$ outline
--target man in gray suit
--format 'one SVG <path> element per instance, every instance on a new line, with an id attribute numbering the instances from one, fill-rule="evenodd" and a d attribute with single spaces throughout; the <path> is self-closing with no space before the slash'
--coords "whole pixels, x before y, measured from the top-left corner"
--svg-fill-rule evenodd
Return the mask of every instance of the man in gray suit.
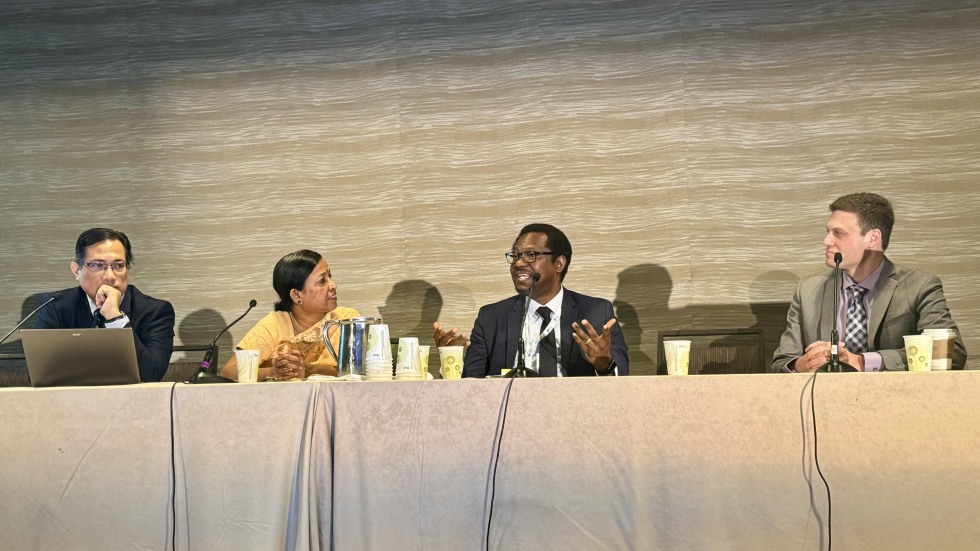
<path id="1" fill-rule="evenodd" d="M 830 205 L 831 214 L 826 227 L 827 235 L 823 242 L 826 265 L 834 267 L 834 254 L 841 253 L 842 285 L 839 304 L 834 305 L 834 271 L 801 279 L 787 314 L 787 325 L 770 367 L 771 372 L 811 372 L 825 365 L 830 358 L 830 338 L 834 316 L 833 308 L 838 308 L 839 358 L 859 371 L 905 370 L 907 366 L 903 336 L 921 333 L 925 329 L 949 328 L 957 331 L 952 363 L 953 369 L 964 369 L 967 354 L 958 330 L 946 304 L 940 279 L 933 275 L 893 264 L 885 255 L 894 221 L 894 214 L 890 203 L 883 197 L 870 193 L 853 193 L 839 198 Z"/>

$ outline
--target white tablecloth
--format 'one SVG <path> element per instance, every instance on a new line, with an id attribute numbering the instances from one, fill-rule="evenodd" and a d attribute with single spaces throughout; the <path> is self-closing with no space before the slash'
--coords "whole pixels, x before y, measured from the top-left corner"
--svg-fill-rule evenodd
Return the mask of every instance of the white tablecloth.
<path id="1" fill-rule="evenodd" d="M 761 374 L 678 377 L 635 377 L 591 379 L 479 380 L 372 383 L 272 383 L 201 386 L 154 384 L 110 388 L 8 389 L 0 391 L 0 549 L 172 549 L 171 537 L 180 549 L 710 549 L 818 549 L 827 539 L 827 493 L 813 466 L 814 443 L 806 375 Z M 971 549 L 980 541 L 980 529 L 971 514 L 980 509 L 977 405 L 980 401 L 980 372 L 821 374 L 816 380 L 817 452 L 833 498 L 833 541 L 841 549 Z M 175 440 L 176 528 L 171 520 L 171 418 Z M 801 422 L 801 396 L 807 415 Z"/>

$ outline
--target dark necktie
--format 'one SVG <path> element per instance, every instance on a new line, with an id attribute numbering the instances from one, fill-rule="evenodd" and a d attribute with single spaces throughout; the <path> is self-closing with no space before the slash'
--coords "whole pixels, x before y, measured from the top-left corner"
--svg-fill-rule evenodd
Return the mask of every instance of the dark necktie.
<path id="1" fill-rule="evenodd" d="M 105 319 L 100 310 L 95 310 L 93 317 L 93 327 L 100 328 L 105 328 Z"/>
<path id="2" fill-rule="evenodd" d="M 851 285 L 847 290 L 850 295 L 850 302 L 847 309 L 844 344 L 846 349 L 850 352 L 855 353 L 861 353 L 868 350 L 867 343 L 868 337 L 867 330 L 868 318 L 866 309 L 863 300 L 863 296 L 868 290 L 857 285 Z"/>
<path id="3" fill-rule="evenodd" d="M 539 355 L 538 371 L 541 376 L 546 376 L 553 377 L 557 376 L 557 351 L 555 333 L 553 328 L 549 333 L 541 338 L 538 349 Z M 537 309 L 538 314 L 542 319 L 541 329 L 544 330 L 551 321 L 552 312 L 547 306 L 543 306 Z"/>

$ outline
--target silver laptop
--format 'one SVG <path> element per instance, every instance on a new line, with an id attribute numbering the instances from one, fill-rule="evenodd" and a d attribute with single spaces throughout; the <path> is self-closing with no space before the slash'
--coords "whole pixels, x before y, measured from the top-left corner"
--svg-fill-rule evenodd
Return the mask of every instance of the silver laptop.
<path id="1" fill-rule="evenodd" d="M 66 386 L 109 385 L 133 384 L 140 382 L 135 345 L 132 328 L 109 329 L 105 328 L 86 328 L 82 329 L 24 329 L 20 331 L 29 375 L 33 387 Z"/>

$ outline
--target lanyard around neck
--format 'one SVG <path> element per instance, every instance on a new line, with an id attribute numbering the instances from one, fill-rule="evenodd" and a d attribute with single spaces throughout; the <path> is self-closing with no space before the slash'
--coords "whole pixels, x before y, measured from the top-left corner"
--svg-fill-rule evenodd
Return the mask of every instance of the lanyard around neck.
<path id="1" fill-rule="evenodd" d="M 559 320 L 559 316 L 553 315 L 551 320 L 540 332 L 537 336 L 531 338 L 529 342 L 525 339 L 526 343 L 525 348 L 525 362 L 529 365 L 537 365 L 538 346 L 541 340 L 552 331 L 556 330 Z M 561 347 L 558 346 L 556 352 L 557 355 L 556 360 L 558 373 L 562 373 L 562 366 Z M 530 330 L 528 325 L 525 325 L 525 334 Z M 559 342 L 556 337 L 556 344 Z"/>

